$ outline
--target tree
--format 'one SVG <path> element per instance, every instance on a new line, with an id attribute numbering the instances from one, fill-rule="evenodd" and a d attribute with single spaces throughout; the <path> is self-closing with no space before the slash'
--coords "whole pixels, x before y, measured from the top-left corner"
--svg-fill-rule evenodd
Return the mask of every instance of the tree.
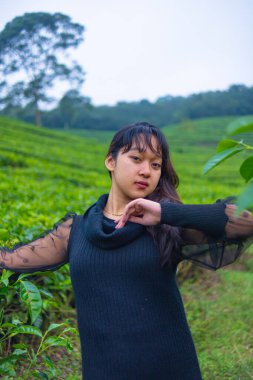
<path id="1" fill-rule="evenodd" d="M 56 79 L 61 80 L 66 80 L 78 86 L 84 81 L 84 73 L 80 65 L 75 61 L 68 60 L 68 66 L 65 62 L 68 48 L 76 48 L 83 40 L 84 26 L 72 22 L 69 16 L 59 13 L 52 14 L 40 12 L 38 13 L 27 13 L 22 16 L 14 18 L 11 22 L 7 23 L 5 27 L 0 33 L 0 73 L 5 77 L 11 78 L 14 83 L 0 82 L 5 84 L 5 88 L 6 96 L 1 100 L 7 105 L 20 105 L 33 104 L 35 112 L 35 120 L 37 125 L 41 125 L 40 110 L 41 103 L 47 103 L 53 100 L 47 94 L 48 90 L 53 87 Z M 18 73 L 19 80 L 15 82 Z"/>
<path id="2" fill-rule="evenodd" d="M 59 110 L 63 120 L 64 129 L 67 129 L 73 126 L 72 122 L 75 116 L 78 112 L 80 110 L 85 111 L 86 107 L 90 108 L 91 106 L 91 99 L 87 97 L 82 96 L 77 90 L 68 90 L 64 95 L 59 102 L 58 106 L 58 110 Z"/>

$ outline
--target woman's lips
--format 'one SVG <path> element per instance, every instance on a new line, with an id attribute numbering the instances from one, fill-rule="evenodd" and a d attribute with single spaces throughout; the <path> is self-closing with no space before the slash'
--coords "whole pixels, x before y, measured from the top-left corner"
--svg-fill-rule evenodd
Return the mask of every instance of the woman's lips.
<path id="1" fill-rule="evenodd" d="M 144 182 L 137 182 L 135 183 L 138 187 L 138 188 L 142 189 L 146 189 L 148 185 L 149 184 L 147 184 Z"/>

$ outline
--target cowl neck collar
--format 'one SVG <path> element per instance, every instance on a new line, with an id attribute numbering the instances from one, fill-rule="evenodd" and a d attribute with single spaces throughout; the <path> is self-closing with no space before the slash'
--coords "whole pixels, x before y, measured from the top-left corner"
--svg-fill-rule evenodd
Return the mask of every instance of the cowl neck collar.
<path id="1" fill-rule="evenodd" d="M 108 199 L 109 194 L 104 194 L 99 197 L 97 202 L 88 208 L 84 215 L 85 223 L 85 233 L 88 240 L 93 244 L 101 248 L 105 249 L 109 249 L 120 248 L 120 247 L 130 243 L 136 239 L 144 232 L 146 228 L 142 225 L 137 223 L 130 222 L 128 221 L 123 228 L 115 229 L 115 221 L 104 216 L 103 211 Z"/>

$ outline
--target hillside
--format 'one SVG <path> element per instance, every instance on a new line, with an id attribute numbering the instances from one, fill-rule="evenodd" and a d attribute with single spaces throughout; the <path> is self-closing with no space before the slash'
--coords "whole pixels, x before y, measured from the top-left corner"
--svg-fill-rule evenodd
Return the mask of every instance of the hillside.
<path id="1" fill-rule="evenodd" d="M 61 132 L 38 127 L 10 119 L 0 117 L 0 164 L 2 169 L 0 175 L 0 184 L 2 211 L 6 222 L 12 225 L 17 213 L 23 210 L 26 216 L 26 220 L 16 220 L 12 232 L 16 233 L 22 230 L 19 225 L 29 225 L 29 218 L 37 218 L 38 223 L 47 224 L 48 221 L 61 217 L 65 212 L 73 210 L 80 213 L 90 204 L 96 200 L 98 195 L 109 190 L 110 182 L 109 176 L 104 166 L 104 160 L 112 133 L 95 131 L 91 133 L 86 131 Z M 215 152 L 215 146 L 224 133 L 226 127 L 233 118 L 217 118 L 203 119 L 193 122 L 189 121 L 179 124 L 166 127 L 163 131 L 168 139 L 174 164 L 180 178 L 179 192 L 184 202 L 209 202 L 233 194 L 237 194 L 243 183 L 238 173 L 238 169 L 241 161 L 239 156 L 216 169 L 207 176 L 201 178 L 201 171 L 205 163 Z"/>
<path id="2" fill-rule="evenodd" d="M 228 116 L 230 117 L 220 117 L 206 118 L 192 121 L 186 120 L 178 124 L 168 125 L 162 129 L 169 143 L 170 148 L 174 165 L 180 177 L 180 184 L 179 191 L 183 200 L 189 202 L 207 202 L 212 201 L 217 198 L 224 197 L 232 194 L 238 194 L 239 188 L 244 185 L 238 172 L 241 161 L 240 156 L 233 158 L 228 162 L 217 168 L 206 177 L 201 177 L 201 172 L 204 165 L 209 158 L 215 154 L 215 149 L 218 141 L 224 137 L 227 125 L 237 118 Z M 97 131 L 77 130 L 65 132 L 66 134 L 71 136 L 75 135 L 86 138 L 92 137 L 98 144 L 109 144 L 114 132 L 108 131 Z M 246 134 L 243 136 L 238 135 L 238 141 L 242 138 L 246 139 L 249 143 L 253 144 L 253 138 Z M 253 118 L 252 116 L 248 116 L 249 120 Z"/>

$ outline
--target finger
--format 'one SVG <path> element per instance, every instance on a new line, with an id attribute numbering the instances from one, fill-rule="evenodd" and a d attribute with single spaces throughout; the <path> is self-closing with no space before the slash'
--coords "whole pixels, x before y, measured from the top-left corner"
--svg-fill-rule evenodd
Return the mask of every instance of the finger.
<path id="1" fill-rule="evenodd" d="M 137 224 L 142 224 L 146 225 L 146 223 L 145 223 L 143 218 L 143 214 L 142 214 L 138 216 L 133 216 L 133 215 L 128 218 L 128 221 L 130 222 L 139 223 Z M 116 222 L 115 228 L 118 229 L 124 227 L 125 223 L 121 222 L 123 221 L 120 221 Z"/>
<path id="2" fill-rule="evenodd" d="M 136 213 L 135 206 L 136 205 L 131 205 L 133 206 L 128 207 L 121 217 L 122 224 L 123 223 L 125 224 L 126 222 L 132 214 Z"/>
<path id="3" fill-rule="evenodd" d="M 140 224 L 145 224 L 143 219 L 143 215 L 141 216 L 131 216 L 129 219 L 130 222 L 132 222 Z"/>
<path id="4" fill-rule="evenodd" d="M 122 228 L 125 224 L 127 221 L 128 219 L 129 221 L 132 216 L 136 216 L 132 214 L 135 214 L 136 212 L 134 206 L 131 207 L 125 212 L 124 213 L 117 221 L 116 219 L 116 224 L 115 228 Z"/>
<path id="5" fill-rule="evenodd" d="M 123 215 L 119 218 L 115 219 L 116 226 L 114 227 L 117 228 L 122 228 L 129 219 L 131 215 L 143 213 L 143 207 L 139 204 L 137 203 L 141 200 L 139 198 L 128 203 L 126 207 L 125 208 Z"/>

